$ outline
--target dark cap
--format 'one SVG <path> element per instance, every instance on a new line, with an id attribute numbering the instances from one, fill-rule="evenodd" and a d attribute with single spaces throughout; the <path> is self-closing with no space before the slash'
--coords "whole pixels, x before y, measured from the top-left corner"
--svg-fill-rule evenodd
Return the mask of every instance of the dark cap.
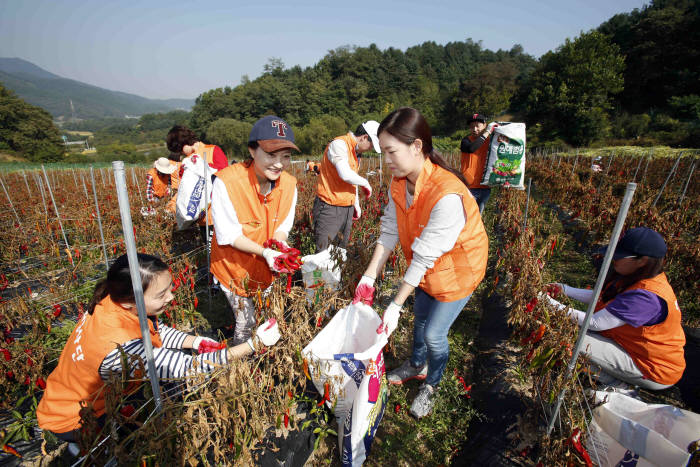
<path id="1" fill-rule="evenodd" d="M 487 120 L 485 116 L 477 113 L 473 113 L 468 120 L 468 124 L 474 121 L 478 121 L 484 123 L 486 123 L 486 119 Z"/>
<path id="2" fill-rule="evenodd" d="M 638 227 L 628 230 L 620 240 L 619 240 L 613 256 L 613 260 L 634 256 L 646 256 L 656 258 L 660 258 L 664 257 L 667 251 L 667 246 L 662 236 L 654 230 L 646 227 Z M 604 254 L 608 247 L 604 247 L 597 252 Z"/>
<path id="3" fill-rule="evenodd" d="M 267 116 L 260 119 L 254 124 L 249 136 L 248 142 L 258 142 L 263 151 L 269 153 L 288 148 L 300 151 L 296 145 L 293 130 L 284 120 L 276 116 Z"/>

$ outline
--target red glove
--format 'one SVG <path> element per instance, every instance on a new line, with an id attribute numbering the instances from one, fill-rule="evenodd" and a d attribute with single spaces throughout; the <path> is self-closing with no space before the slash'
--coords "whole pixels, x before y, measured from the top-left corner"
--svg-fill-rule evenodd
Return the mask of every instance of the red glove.
<path id="1" fill-rule="evenodd" d="M 373 302 L 373 297 L 375 290 L 374 283 L 374 279 L 367 276 L 363 275 L 358 284 L 356 288 L 354 297 L 352 303 L 355 304 L 361 302 L 367 305 L 371 306 Z"/>
<path id="2" fill-rule="evenodd" d="M 198 353 L 207 353 L 214 352 L 219 350 L 226 349 L 227 347 L 226 343 L 220 343 L 216 341 L 209 339 L 204 338 L 199 344 L 197 348 Z"/>

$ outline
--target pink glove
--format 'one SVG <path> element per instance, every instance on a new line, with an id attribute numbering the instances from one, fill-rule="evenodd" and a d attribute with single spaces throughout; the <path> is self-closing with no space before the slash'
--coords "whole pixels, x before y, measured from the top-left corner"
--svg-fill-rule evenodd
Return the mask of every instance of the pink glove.
<path id="1" fill-rule="evenodd" d="M 368 185 L 368 186 L 361 185 L 360 187 L 367 198 L 370 198 L 372 194 L 372 191 L 371 186 Z"/>
<path id="2" fill-rule="evenodd" d="M 352 207 L 354 207 L 353 216 L 353 221 L 359 220 L 361 216 L 361 209 L 359 205 L 360 204 L 356 202 L 356 204 Z"/>
<path id="3" fill-rule="evenodd" d="M 375 287 L 373 287 L 374 279 L 363 275 L 356 289 L 354 297 L 352 303 L 355 304 L 361 302 L 367 305 L 371 306 L 373 302 L 373 296 L 375 291 Z"/>

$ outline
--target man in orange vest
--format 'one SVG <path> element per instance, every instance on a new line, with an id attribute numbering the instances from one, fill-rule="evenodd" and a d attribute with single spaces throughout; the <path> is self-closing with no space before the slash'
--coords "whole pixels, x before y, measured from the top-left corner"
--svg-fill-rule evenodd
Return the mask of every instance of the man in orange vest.
<path id="1" fill-rule="evenodd" d="M 583 341 L 583 348 L 595 369 L 600 370 L 599 383 L 619 386 L 619 380 L 651 390 L 662 390 L 681 380 L 686 365 L 684 354 L 685 337 L 681 322 L 681 312 L 675 295 L 663 270 L 664 260 L 667 250 L 665 242 L 658 232 L 643 226 L 628 230 L 618 243 L 613 256 L 613 267 L 607 277 L 589 325 L 589 331 Z M 584 303 L 590 303 L 593 298 L 593 291 L 589 289 L 579 289 L 563 284 L 552 284 L 560 293 Z M 568 315 L 581 325 L 587 313 L 570 308 L 547 296 L 548 300 L 558 309 L 567 311 Z"/>
<path id="2" fill-rule="evenodd" d="M 494 128 L 498 126 L 494 121 L 486 126 L 486 117 L 480 114 L 476 113 L 469 118 L 468 123 L 471 133 L 462 140 L 460 145 L 461 153 L 461 164 L 460 171 L 467 181 L 469 190 L 476 200 L 479 207 L 480 212 L 483 212 L 484 207 L 490 196 L 491 190 L 489 186 L 481 184 L 488 155 L 488 150 L 490 143 L 490 136 Z"/>
<path id="3" fill-rule="evenodd" d="M 349 241 L 353 220 L 359 219 L 361 215 L 357 186 L 361 186 L 367 197 L 371 196 L 372 190 L 369 182 L 357 173 L 359 168 L 358 155 L 371 150 L 381 153 L 377 136 L 378 122 L 370 120 L 359 125 L 355 131 L 336 138 L 327 146 L 322 159 L 316 197 L 312 211 L 316 247 L 317 251 L 324 250 L 341 233 L 342 237 L 339 246 L 346 248 Z"/>

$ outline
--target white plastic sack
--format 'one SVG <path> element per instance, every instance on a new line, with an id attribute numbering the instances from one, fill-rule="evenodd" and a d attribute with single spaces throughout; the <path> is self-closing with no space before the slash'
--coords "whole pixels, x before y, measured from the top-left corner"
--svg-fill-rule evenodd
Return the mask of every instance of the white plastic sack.
<path id="1" fill-rule="evenodd" d="M 200 217 L 211 200 L 212 184 L 211 176 L 217 172 L 217 170 L 209 166 L 201 155 L 193 154 L 182 161 L 184 171 L 179 185 L 176 202 L 176 218 L 178 229 L 185 229 Z M 205 193 L 209 194 L 209 200 L 205 200 Z"/>
<path id="2" fill-rule="evenodd" d="M 635 466 L 640 467 L 655 466 L 672 467 L 676 466 L 685 467 L 691 455 L 686 451 L 690 443 L 700 438 L 700 415 L 670 405 L 658 404 L 648 404 L 623 394 L 598 391 L 596 395 L 597 402 L 607 398 L 607 402 L 593 410 L 593 419 L 589 426 L 589 434 L 586 447 L 593 462 L 597 463 L 599 458 L 601 466 Z"/>
<path id="3" fill-rule="evenodd" d="M 388 393 L 383 354 L 383 348 L 388 340 L 386 333 L 377 333 L 376 329 L 381 323 L 381 319 L 370 306 L 358 303 L 340 310 L 302 352 L 305 359 L 307 359 L 312 380 L 318 391 L 323 395 L 325 383 L 329 383 L 329 396 L 328 407 L 333 409 L 338 421 L 338 435 L 342 466 L 360 466 L 369 454 L 372 442 L 385 409 Z"/>
<path id="4" fill-rule="evenodd" d="M 343 262 L 347 259 L 346 250 L 341 248 L 331 245 L 326 249 L 313 255 L 304 256 L 304 263 L 301 267 L 302 277 L 306 290 L 308 301 L 312 302 L 317 289 L 320 283 L 328 286 L 333 290 L 338 290 L 341 276 L 341 264 L 336 264 L 331 257 L 335 250 L 339 252 Z"/>
<path id="5" fill-rule="evenodd" d="M 525 157 L 526 127 L 524 123 L 499 122 L 499 126 L 494 129 L 491 138 L 481 183 L 490 186 L 501 185 L 524 190 Z"/>

